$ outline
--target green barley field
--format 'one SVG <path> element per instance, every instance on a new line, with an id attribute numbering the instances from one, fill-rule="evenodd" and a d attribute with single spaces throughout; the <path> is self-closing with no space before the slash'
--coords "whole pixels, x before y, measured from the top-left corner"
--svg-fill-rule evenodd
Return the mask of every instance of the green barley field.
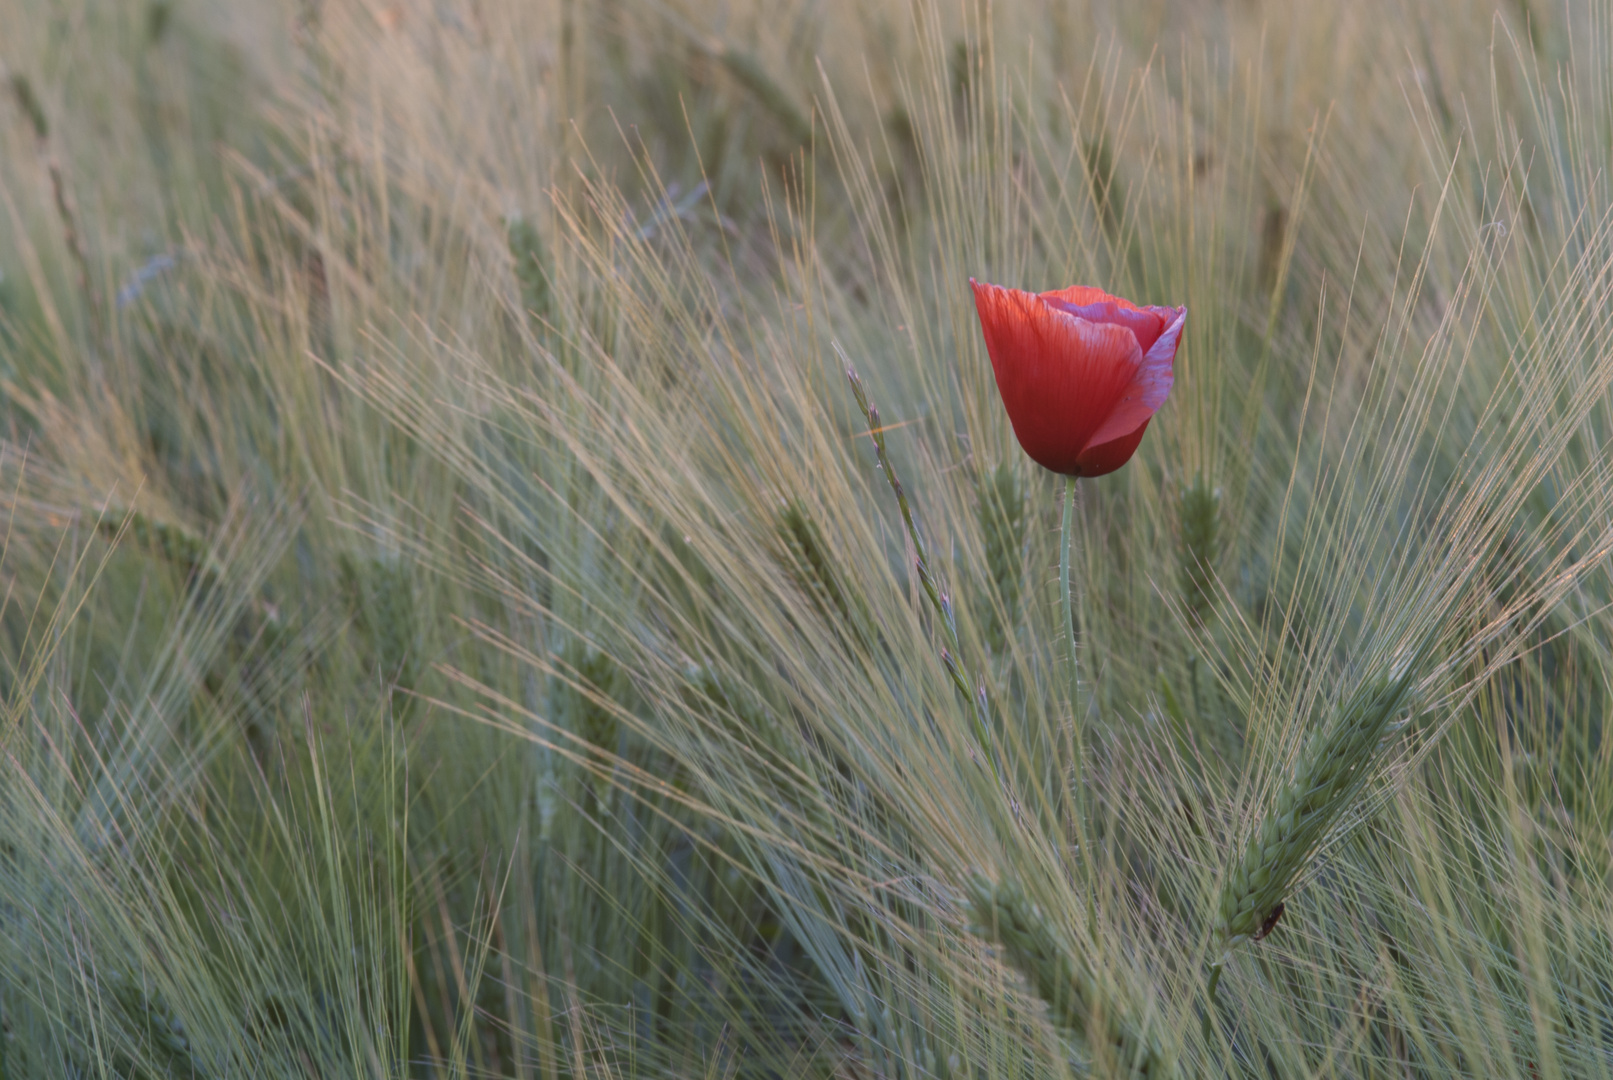
<path id="1" fill-rule="evenodd" d="M 1003 1080 L 1036 1077 L 1613 1078 L 1613 5 L 1589 0 L 0 0 L 0 1078 L 348 1078 Z M 1171 394 L 1128 466 L 1078 485 L 1064 534 L 1065 482 L 1025 457 L 1001 406 L 968 279 L 1041 291 L 1079 283 L 1188 312 Z"/>

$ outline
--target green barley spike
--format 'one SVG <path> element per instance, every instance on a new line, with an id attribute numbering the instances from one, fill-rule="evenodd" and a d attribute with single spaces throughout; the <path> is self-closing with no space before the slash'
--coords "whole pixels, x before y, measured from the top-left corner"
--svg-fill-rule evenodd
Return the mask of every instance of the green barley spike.
<path id="1" fill-rule="evenodd" d="M 820 530 L 800 503 L 792 500 L 783 508 L 778 529 L 801 574 L 803 586 L 826 617 L 837 618 L 844 626 L 852 622 L 851 608 L 829 555 Z"/>
<path id="2" fill-rule="evenodd" d="M 1215 568 L 1220 552 L 1219 519 L 1220 490 L 1211 488 L 1201 476 L 1180 493 L 1179 514 L 1181 529 L 1179 585 L 1187 614 L 1196 627 L 1205 625 L 1213 613 L 1215 601 L 1214 596 Z"/>
<path id="3" fill-rule="evenodd" d="M 1011 878 L 995 884 L 979 874 L 968 884 L 974 932 L 1001 945 L 1005 959 L 1026 978 L 1036 996 L 1048 1005 L 1050 1018 L 1056 1026 L 1090 1044 L 1097 1038 L 1106 1041 L 1115 1060 L 1131 1070 L 1131 1077 L 1159 1078 L 1175 1074 L 1159 1044 L 1114 1001 L 1103 1001 L 1104 1031 L 1089 1031 L 1089 1023 L 1102 991 L 1090 971 L 1055 930 L 1043 912 Z"/>
<path id="4" fill-rule="evenodd" d="M 376 558 L 344 555 L 341 559 L 341 574 L 353 606 L 356 626 L 368 636 L 375 651 L 375 660 L 386 677 L 404 694 L 414 688 L 421 673 L 421 663 L 417 638 L 418 623 L 412 574 L 402 565 Z"/>
<path id="5" fill-rule="evenodd" d="M 210 547 L 206 539 L 180 525 L 160 520 L 138 511 L 128 513 L 126 535 L 133 544 L 154 553 L 182 570 L 187 578 L 194 578 L 202 587 L 211 587 L 222 577 L 222 568 L 210 553 Z M 124 526 L 121 521 L 109 516 L 99 522 L 99 531 L 109 539 L 115 537 Z"/>
<path id="6" fill-rule="evenodd" d="M 1384 740 L 1413 707 L 1418 664 L 1409 663 L 1357 685 L 1328 723 L 1311 734 L 1287 782 L 1276 793 L 1236 866 L 1225 880 L 1219 904 L 1217 931 L 1222 945 L 1228 950 L 1245 940 L 1259 940 L 1274 927 L 1290 891 L 1336 823 L 1370 781 Z"/>
<path id="7" fill-rule="evenodd" d="M 146 24 L 148 45 L 157 45 L 162 41 L 172 21 L 173 0 L 152 0 L 147 9 L 147 17 Z"/>
<path id="8" fill-rule="evenodd" d="M 575 673 L 578 685 L 567 694 L 568 710 L 568 729 L 591 745 L 609 753 L 617 753 L 620 731 L 618 715 L 613 708 L 600 703 L 600 698 L 616 701 L 622 696 L 625 678 L 615 660 L 606 653 L 576 643 L 568 650 L 567 663 Z"/>
<path id="9" fill-rule="evenodd" d="M 11 90 L 19 106 L 29 121 L 37 140 L 43 140 L 48 137 L 49 127 L 42 103 L 34 90 L 31 82 L 25 74 L 17 73 L 11 77 Z"/>
<path id="10" fill-rule="evenodd" d="M 507 242 L 520 290 L 523 309 L 540 324 L 553 324 L 554 300 L 551 286 L 553 271 L 546 245 L 536 226 L 526 218 L 515 216 L 507 221 Z"/>
<path id="11" fill-rule="evenodd" d="M 1111 141 L 1107 130 L 1102 130 L 1096 138 L 1088 139 L 1083 146 L 1083 157 L 1087 168 L 1092 204 L 1111 240 L 1117 239 L 1125 216 L 1125 195 L 1118 177 Z"/>
<path id="12" fill-rule="evenodd" d="M 719 61 L 733 79 L 742 86 L 767 110 L 790 141 L 799 145 L 810 144 L 812 137 L 812 125 L 806 114 L 798 107 L 790 95 L 768 72 L 760 60 L 752 53 L 730 46 L 721 49 L 718 54 Z"/>

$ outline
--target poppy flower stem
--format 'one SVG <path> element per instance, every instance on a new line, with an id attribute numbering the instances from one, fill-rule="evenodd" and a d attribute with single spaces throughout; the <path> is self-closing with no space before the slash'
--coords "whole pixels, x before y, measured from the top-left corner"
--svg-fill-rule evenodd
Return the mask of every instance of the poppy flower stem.
<path id="1" fill-rule="evenodd" d="M 1071 588 L 1070 571 L 1072 535 L 1074 531 L 1076 509 L 1079 499 L 1077 477 L 1070 475 L 1067 479 L 1063 511 L 1060 550 L 1060 599 L 1064 609 L 1066 634 L 1072 667 L 1074 696 L 1072 700 L 1077 746 L 1081 745 L 1081 720 L 1080 667 L 1075 622 L 1075 606 Z"/>
<path id="2" fill-rule="evenodd" d="M 1071 660 L 1079 682 L 1079 662 L 1077 654 L 1074 606 L 1070 583 L 1070 562 L 1071 536 L 1074 526 L 1074 511 L 1077 498 L 1077 478 L 1073 475 L 1067 477 L 1062 524 L 1060 554 L 1060 593 L 1066 619 L 1066 628 Z"/>
<path id="3" fill-rule="evenodd" d="M 1060 599 L 1064 610 L 1066 635 L 1072 666 L 1071 732 L 1073 739 L 1074 758 L 1078 770 L 1085 767 L 1084 721 L 1080 682 L 1080 670 L 1075 629 L 1074 600 L 1071 592 L 1070 571 L 1071 539 L 1075 524 L 1076 507 L 1079 496 L 1076 477 L 1070 474 L 1067 478 L 1063 511 L 1060 548 Z M 1078 843 L 1083 855 L 1089 850 L 1084 824 L 1085 812 L 1084 808 L 1075 818 Z M 1096 900 L 1089 879 L 1087 891 L 1088 919 L 1093 932 L 1097 932 Z M 1078 785 L 1077 792 L 1083 791 L 1085 787 Z"/>

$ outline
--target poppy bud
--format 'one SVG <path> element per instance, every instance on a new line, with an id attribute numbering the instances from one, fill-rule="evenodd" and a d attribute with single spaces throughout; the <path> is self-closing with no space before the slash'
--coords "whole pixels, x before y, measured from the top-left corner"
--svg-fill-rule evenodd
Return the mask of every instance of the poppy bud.
<path id="1" fill-rule="evenodd" d="M 1186 307 L 1141 307 L 1097 289 L 1078 286 L 1039 294 L 970 281 L 1000 394 L 1020 445 L 1032 459 L 1052 471 L 1073 476 L 1097 476 L 1119 469 L 1133 455 L 1154 412 L 1164 403 L 1173 381 L 1172 365 L 1186 316 Z"/>

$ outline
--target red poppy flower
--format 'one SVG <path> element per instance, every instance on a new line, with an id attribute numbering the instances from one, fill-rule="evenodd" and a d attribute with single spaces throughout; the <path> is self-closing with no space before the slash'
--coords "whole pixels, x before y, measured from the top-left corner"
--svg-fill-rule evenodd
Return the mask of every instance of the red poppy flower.
<path id="1" fill-rule="evenodd" d="M 1119 469 L 1133 455 L 1153 414 L 1163 405 L 1173 382 L 1172 364 L 1186 316 L 1186 307 L 1141 307 L 1097 289 L 1078 286 L 1037 294 L 970 281 L 999 390 L 1018 441 L 1031 458 L 1051 471 L 1074 476 L 1097 476 Z"/>

